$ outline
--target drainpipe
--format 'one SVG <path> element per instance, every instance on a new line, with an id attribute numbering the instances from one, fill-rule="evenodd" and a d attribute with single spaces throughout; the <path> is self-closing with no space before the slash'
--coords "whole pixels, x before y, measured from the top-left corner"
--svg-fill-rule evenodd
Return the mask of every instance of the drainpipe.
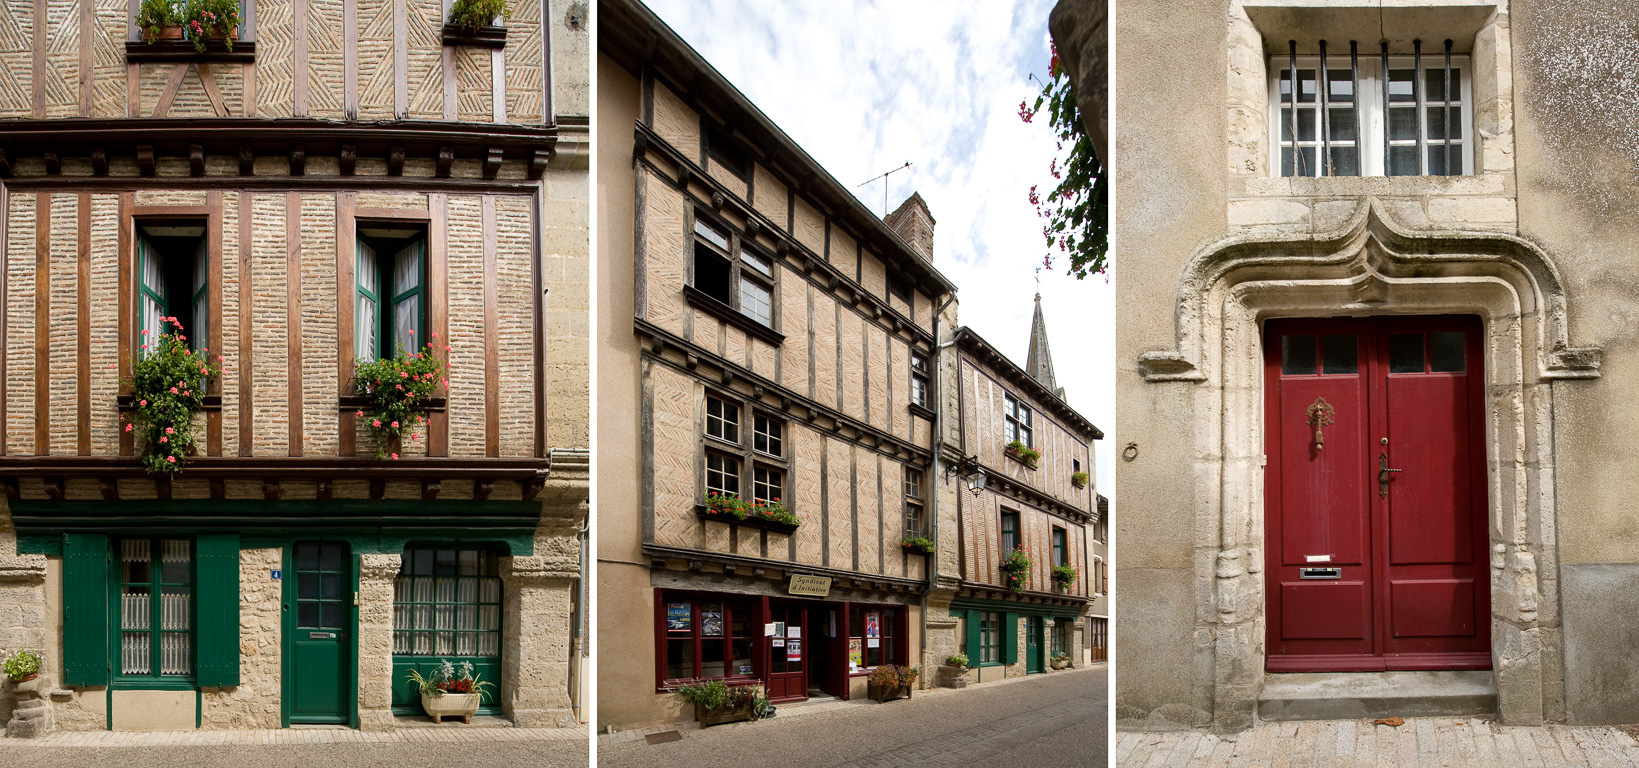
<path id="1" fill-rule="evenodd" d="M 934 438 L 932 462 L 928 476 L 930 482 L 934 487 L 929 489 L 929 502 L 930 538 L 938 543 L 938 492 L 940 472 L 940 447 L 943 441 L 942 366 L 940 360 L 940 352 L 955 342 L 938 343 L 940 315 L 956 300 L 955 291 L 950 291 L 944 302 L 935 307 L 932 319 L 932 328 L 935 344 L 932 356 L 931 390 L 934 394 L 936 407 L 932 433 Z M 936 554 L 930 558 L 932 564 L 927 573 L 928 582 L 921 601 L 921 625 L 919 657 L 923 660 L 923 666 L 927 667 L 928 593 L 937 586 L 938 558 Z M 922 674 L 923 688 L 928 687 L 929 674 Z"/>
<path id="2" fill-rule="evenodd" d="M 575 612 L 576 618 L 575 635 L 572 641 L 571 654 L 571 661 L 575 663 L 575 689 L 572 693 L 572 710 L 577 722 L 582 722 L 581 715 L 585 690 L 587 634 L 588 624 L 588 599 L 589 581 L 587 577 L 588 569 L 589 516 L 578 526 L 577 537 L 579 545 L 579 583 L 576 592 L 577 605 Z"/>

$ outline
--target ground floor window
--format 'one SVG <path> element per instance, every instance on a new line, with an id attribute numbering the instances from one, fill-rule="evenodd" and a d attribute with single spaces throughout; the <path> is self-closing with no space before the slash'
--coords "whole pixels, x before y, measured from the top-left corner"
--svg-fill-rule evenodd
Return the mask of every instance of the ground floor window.
<path id="1" fill-rule="evenodd" d="M 899 612 L 897 608 L 885 606 L 852 604 L 850 610 L 849 664 L 851 672 L 860 672 L 884 664 L 900 664 L 897 648 Z"/>
<path id="2" fill-rule="evenodd" d="M 1062 620 L 1055 620 L 1049 631 L 1050 655 L 1056 655 L 1068 652 L 1069 643 L 1068 638 L 1070 623 Z"/>
<path id="3" fill-rule="evenodd" d="M 980 663 L 1001 663 L 1001 614 L 996 612 L 981 612 L 979 616 L 980 624 L 980 644 L 981 648 Z"/>
<path id="4" fill-rule="evenodd" d="M 193 561 L 192 542 L 185 539 L 126 538 L 118 541 L 119 562 L 118 587 L 119 664 L 116 673 L 123 679 L 145 679 L 187 677 L 194 672 L 193 631 Z"/>
<path id="5" fill-rule="evenodd" d="M 404 550 L 399 573 L 394 580 L 393 707 L 409 711 L 419 711 L 419 694 L 406 678 L 412 668 L 426 675 L 445 660 L 454 664 L 469 663 L 480 680 L 501 684 L 502 585 L 499 576 L 499 555 L 495 551 L 471 546 L 464 548 L 411 545 Z M 482 704 L 492 712 L 499 702 L 491 694 Z"/>
<path id="6" fill-rule="evenodd" d="M 753 677 L 756 673 L 752 653 L 754 637 L 761 637 L 761 632 L 754 633 L 754 610 L 750 600 L 668 593 L 662 593 L 659 608 L 662 613 L 665 668 L 659 682 L 662 687 L 684 681 L 714 678 Z"/>

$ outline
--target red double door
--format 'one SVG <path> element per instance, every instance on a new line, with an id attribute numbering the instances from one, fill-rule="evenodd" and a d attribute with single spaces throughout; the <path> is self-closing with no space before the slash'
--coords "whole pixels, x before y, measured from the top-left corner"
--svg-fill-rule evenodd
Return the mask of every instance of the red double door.
<path id="1" fill-rule="evenodd" d="M 1478 319 L 1466 316 L 1270 320 L 1265 329 L 1266 479 L 1267 668 L 1272 672 L 1449 669 L 1491 668 L 1482 329 Z"/>

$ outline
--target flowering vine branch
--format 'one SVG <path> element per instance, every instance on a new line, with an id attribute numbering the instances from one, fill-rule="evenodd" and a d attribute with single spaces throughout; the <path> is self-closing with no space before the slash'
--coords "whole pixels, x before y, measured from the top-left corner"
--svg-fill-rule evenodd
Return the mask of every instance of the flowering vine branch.
<path id="1" fill-rule="evenodd" d="M 1017 113 L 1025 123 L 1030 123 L 1046 106 L 1049 124 L 1056 134 L 1057 156 L 1050 162 L 1049 171 L 1058 184 L 1043 198 L 1035 184 L 1031 187 L 1028 198 L 1039 218 L 1044 220 L 1043 233 L 1048 248 L 1041 265 L 1052 270 L 1055 253 L 1066 255 L 1069 260 L 1068 273 L 1079 279 L 1106 271 L 1108 264 L 1108 204 L 1105 169 L 1092 142 L 1081 128 L 1081 116 L 1067 73 L 1054 44 L 1047 82 L 1042 83 L 1033 73 L 1030 78 L 1043 85 L 1032 106 L 1022 100 Z"/>
<path id="2" fill-rule="evenodd" d="M 426 350 L 412 355 L 402 348 L 394 358 L 378 360 L 361 360 L 356 364 L 354 382 L 355 391 L 368 397 L 369 403 L 355 413 L 370 429 L 375 442 L 374 455 L 379 459 L 390 457 L 395 460 L 400 459 L 399 448 L 407 432 L 412 439 L 418 439 L 417 426 L 425 420 L 424 411 L 435 391 L 448 389 L 448 381 L 443 361 L 436 355 L 438 334 L 433 333 L 433 340 L 424 345 Z M 445 344 L 444 351 L 449 352 L 453 348 Z"/>
<path id="3" fill-rule="evenodd" d="M 202 408 L 206 388 L 220 377 L 220 355 L 212 362 L 206 349 L 197 354 L 188 347 L 182 324 L 174 317 L 163 317 L 162 322 L 171 326 L 172 330 L 152 338 L 148 329 L 143 330 L 142 354 L 133 362 L 131 378 L 126 382 L 131 386 L 136 409 L 122 429 L 142 439 L 144 445 L 143 462 L 150 472 L 169 474 L 180 472 L 188 454 L 196 446 L 191 417 Z"/>

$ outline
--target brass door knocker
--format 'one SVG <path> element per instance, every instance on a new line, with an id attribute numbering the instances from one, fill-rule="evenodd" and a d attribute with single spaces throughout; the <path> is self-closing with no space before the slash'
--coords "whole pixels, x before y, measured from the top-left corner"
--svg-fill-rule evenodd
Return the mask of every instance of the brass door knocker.
<path id="1" fill-rule="evenodd" d="M 1333 406 L 1326 402 L 1323 397 L 1318 397 L 1307 409 L 1307 423 L 1315 427 L 1314 443 L 1317 451 L 1322 450 L 1324 441 L 1323 427 L 1334 424 L 1334 411 Z"/>

